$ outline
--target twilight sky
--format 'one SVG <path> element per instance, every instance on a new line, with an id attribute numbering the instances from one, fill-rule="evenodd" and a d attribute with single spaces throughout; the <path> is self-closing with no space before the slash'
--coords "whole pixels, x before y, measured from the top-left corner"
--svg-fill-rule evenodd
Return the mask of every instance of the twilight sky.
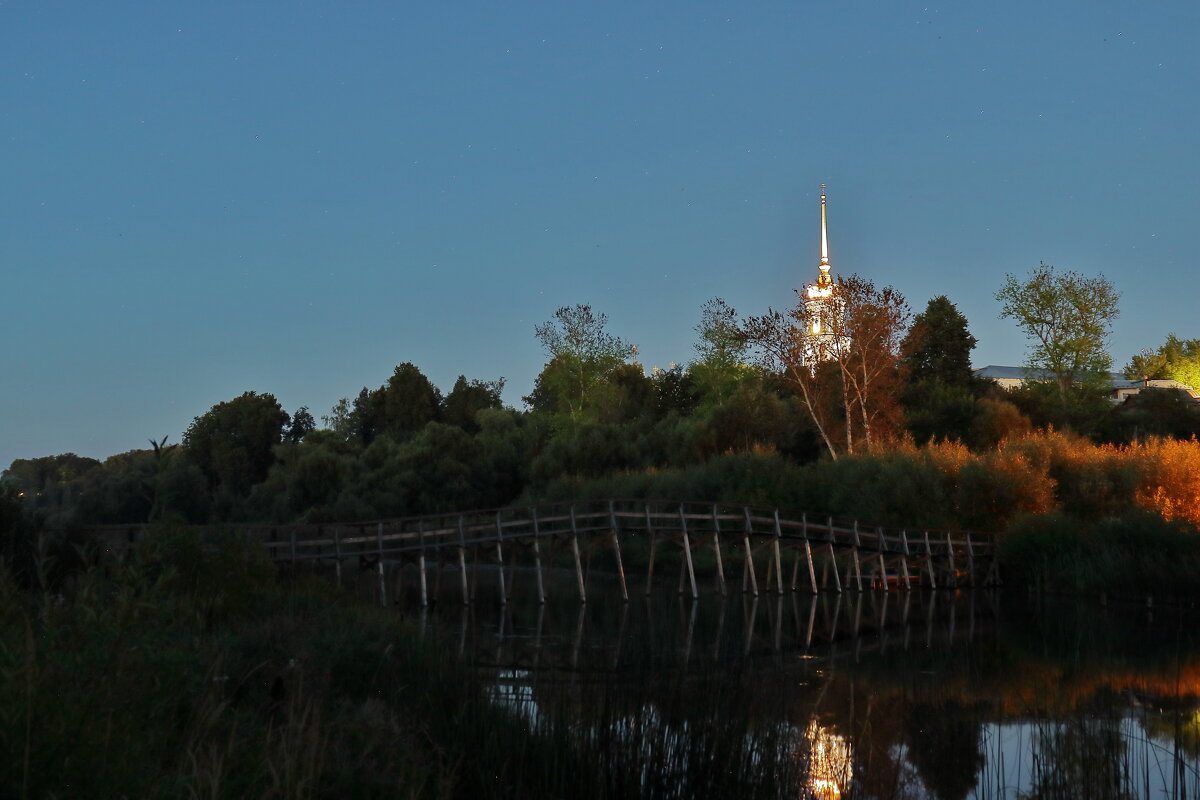
<path id="1" fill-rule="evenodd" d="M 904 292 L 916 312 L 943 292 L 960 307 L 978 340 L 975 365 L 1021 363 L 1026 342 L 992 297 L 1008 271 L 1022 276 L 1040 261 L 1112 279 L 1124 297 L 1110 348 L 1118 369 L 1137 349 L 1155 347 L 1170 333 L 1197 338 L 1200 159 L 1200 4 L 1193 2 L 840 2 L 714 3 L 13 2 L 0 4 L 0 462 L 70 451 L 101 458 L 167 435 L 175 443 L 196 414 L 248 390 L 273 392 L 289 412 L 307 404 L 318 419 L 340 398 L 383 383 L 397 363 L 412 361 L 446 392 L 456 377 L 507 378 L 506 402 L 519 406 L 545 360 L 532 331 L 560 306 L 586 302 L 608 315 L 610 331 L 637 345 L 646 367 L 690 360 L 700 305 L 718 295 L 746 314 L 787 306 L 818 270 L 819 184 L 827 183 L 833 273 L 859 273 Z"/>

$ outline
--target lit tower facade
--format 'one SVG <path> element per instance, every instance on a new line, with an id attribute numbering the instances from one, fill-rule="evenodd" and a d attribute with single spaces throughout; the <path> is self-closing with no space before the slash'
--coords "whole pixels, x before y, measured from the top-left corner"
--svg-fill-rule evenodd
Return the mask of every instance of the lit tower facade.
<path id="1" fill-rule="evenodd" d="M 821 184 L 820 198 L 821 212 L 821 257 L 819 266 L 820 272 L 816 282 L 805 286 L 803 296 L 807 326 L 803 345 L 804 361 L 811 366 L 819 362 L 834 358 L 841 344 L 841 318 L 844 313 L 844 301 L 837 296 L 836 285 L 831 275 L 828 241 L 825 185 Z"/>

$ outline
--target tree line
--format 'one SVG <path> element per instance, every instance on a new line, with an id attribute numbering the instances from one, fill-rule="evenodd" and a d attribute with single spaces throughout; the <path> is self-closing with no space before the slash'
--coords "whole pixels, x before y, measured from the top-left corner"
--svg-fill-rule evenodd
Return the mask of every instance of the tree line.
<path id="1" fill-rule="evenodd" d="M 14 461 L 0 481 L 3 508 L 52 526 L 170 520 L 185 522 L 352 520 L 497 506 L 542 496 L 554 481 L 684 469 L 733 455 L 768 456 L 799 464 L 886 452 L 897 445 L 954 440 L 979 453 L 1038 428 L 1068 429 L 1099 443 L 1123 443 L 1155 435 L 1187 439 L 1200 432 L 1200 411 L 1178 392 L 1144 392 L 1137 403 L 1114 408 L 1109 399 L 1107 336 L 1117 312 L 1117 294 L 1109 282 L 1042 264 L 1023 280 L 1010 275 L 997 295 L 1003 317 L 1013 318 L 1032 341 L 1028 366 L 1054 376 L 1008 392 L 973 375 L 969 356 L 976 343 L 965 318 L 946 296 L 935 297 L 916 315 L 899 292 L 853 274 L 837 281 L 839 313 L 822 317 L 834 343 L 816 360 L 804 335 L 818 312 L 799 295 L 791 308 L 744 318 L 720 298 L 702 306 L 690 361 L 646 371 L 635 347 L 610 331 L 606 316 L 585 304 L 562 308 L 534 331 L 547 359 L 521 409 L 503 406 L 504 379 L 458 379 L 445 394 L 412 363 L 400 363 L 382 385 L 342 399 L 318 422 L 306 406 L 287 413 L 273 394 L 248 391 L 197 416 L 175 445 L 163 439 L 101 461 L 69 454 Z M 1160 349 L 1136 354 L 1126 368 L 1130 376 L 1191 378 L 1200 372 L 1200 342 L 1171 336 Z"/>

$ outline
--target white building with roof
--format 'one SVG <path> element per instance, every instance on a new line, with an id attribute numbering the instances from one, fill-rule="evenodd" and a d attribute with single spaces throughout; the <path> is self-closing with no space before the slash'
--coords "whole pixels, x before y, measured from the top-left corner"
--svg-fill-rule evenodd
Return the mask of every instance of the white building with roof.
<path id="1" fill-rule="evenodd" d="M 1132 380 L 1126 379 L 1122 373 L 1111 371 L 1108 375 L 1111 386 L 1110 400 L 1121 402 L 1147 388 L 1180 390 L 1185 392 L 1194 400 L 1200 402 L 1200 392 L 1192 387 L 1172 379 L 1142 379 Z M 1023 367 L 990 365 L 974 370 L 973 374 L 977 377 L 991 380 L 1007 391 L 1023 386 L 1027 381 L 1046 382 L 1055 380 L 1054 374 L 1048 370 Z"/>

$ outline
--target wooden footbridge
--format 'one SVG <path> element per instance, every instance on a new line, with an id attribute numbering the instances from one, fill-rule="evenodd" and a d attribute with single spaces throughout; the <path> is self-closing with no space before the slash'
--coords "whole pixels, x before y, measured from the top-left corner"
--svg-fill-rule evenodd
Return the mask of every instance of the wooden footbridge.
<path id="1" fill-rule="evenodd" d="M 420 604 L 430 603 L 429 566 L 438 565 L 438 579 L 448 564 L 457 574 L 462 602 L 472 601 L 481 564 L 499 568 L 499 601 L 507 604 L 514 572 L 504 568 L 522 560 L 534 572 L 539 603 L 546 599 L 544 572 L 548 564 L 565 564 L 574 571 L 580 602 L 588 599 L 587 577 L 595 553 L 607 549 L 624 601 L 631 595 L 626 563 L 634 550 L 649 595 L 657 567 L 678 563 L 678 592 L 696 598 L 703 582 L 725 596 L 740 575 L 740 591 L 758 596 L 759 592 L 877 590 L 999 585 L 994 535 L 930 530 L 913 531 L 864 525 L 858 521 L 713 503 L 609 500 L 515 507 L 367 522 L 239 527 L 262 541 L 271 559 L 280 564 L 332 563 L 340 582 L 344 563 L 353 562 L 376 571 L 380 601 L 386 604 L 389 569 L 397 581 L 404 564 L 416 564 Z M 136 533 L 127 526 L 103 526 L 110 535 L 124 529 L 131 540 Z"/>

